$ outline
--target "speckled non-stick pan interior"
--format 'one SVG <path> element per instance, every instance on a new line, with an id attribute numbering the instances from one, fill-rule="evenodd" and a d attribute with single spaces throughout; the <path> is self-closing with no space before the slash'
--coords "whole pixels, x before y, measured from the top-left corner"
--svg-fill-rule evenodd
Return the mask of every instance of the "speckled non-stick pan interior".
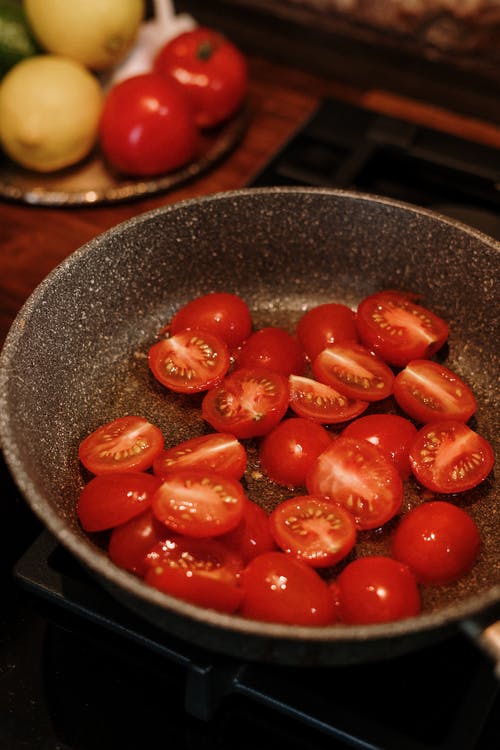
<path id="1" fill-rule="evenodd" d="M 164 630 L 225 654 L 289 664 L 335 664 L 374 659 L 414 648 L 468 620 L 496 616 L 499 599 L 497 498 L 494 473 L 476 490 L 456 500 L 475 517 L 484 539 L 480 559 L 472 572 L 455 585 L 424 590 L 424 612 L 418 617 L 386 625 L 350 627 L 341 625 L 318 629 L 256 622 L 203 609 L 161 594 L 110 563 L 98 539 L 90 539 L 79 529 L 75 509 L 79 491 L 86 479 L 77 460 L 78 441 L 102 423 L 125 413 L 142 414 L 162 428 L 168 444 L 208 431 L 199 414 L 200 396 L 171 395 L 149 375 L 146 354 L 158 331 L 181 305 L 193 297 L 215 290 L 241 294 L 252 309 L 255 325 L 277 324 L 291 329 L 304 310 L 328 300 L 355 306 L 363 296 L 388 287 L 421 293 L 424 303 L 448 321 L 452 332 L 441 359 L 473 387 L 480 405 L 471 424 L 496 446 L 498 431 L 498 307 L 499 245 L 474 230 L 419 209 L 373 197 L 328 190 L 276 188 L 230 192 L 172 205 L 137 217 L 106 232 L 73 254 L 39 286 L 16 318 L 2 353 L 0 381 L 2 448 L 11 471 L 28 503 L 52 532 L 116 598 Z M 246 478 L 249 497 L 269 509 L 285 495 L 265 480 L 252 477 L 255 451 L 250 443 L 250 463 Z M 363 532 L 358 554 L 385 551 L 392 524 L 382 532 Z M 405 509 L 422 500 L 419 489 L 410 482 L 405 495 Z"/>

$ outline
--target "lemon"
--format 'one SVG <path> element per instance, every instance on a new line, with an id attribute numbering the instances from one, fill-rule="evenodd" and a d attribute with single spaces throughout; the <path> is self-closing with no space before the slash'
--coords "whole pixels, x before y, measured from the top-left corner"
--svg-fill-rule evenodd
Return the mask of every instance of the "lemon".
<path id="1" fill-rule="evenodd" d="M 0 83 L 0 143 L 7 155 L 23 166 L 39 172 L 49 172 L 75 164 L 88 154 L 96 142 L 103 99 L 102 90 L 95 76 L 86 68 L 76 61 L 56 55 L 42 54 L 22 60 L 9 70 Z"/>
<path id="2" fill-rule="evenodd" d="M 0 0 L 0 78 L 15 64 L 26 57 L 33 55 L 39 51 L 38 47 L 34 39 L 21 6 L 12 0 Z"/>
<path id="3" fill-rule="evenodd" d="M 77 60 L 93 70 L 104 70 L 113 66 L 124 57 L 131 48 L 135 40 L 145 13 L 144 0 L 24 0 L 23 6 L 35 37 L 46 51 L 67 56 Z"/>

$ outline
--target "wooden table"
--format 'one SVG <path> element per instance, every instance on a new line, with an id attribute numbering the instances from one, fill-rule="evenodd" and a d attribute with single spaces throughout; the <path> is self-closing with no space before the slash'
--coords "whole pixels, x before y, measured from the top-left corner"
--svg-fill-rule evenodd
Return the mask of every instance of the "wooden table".
<path id="1" fill-rule="evenodd" d="M 280 65 L 260 57 L 250 57 L 250 87 L 249 96 L 251 115 L 250 125 L 242 141 L 226 160 L 195 181 L 173 191 L 129 203 L 72 208 L 50 208 L 0 201 L 0 344 L 2 343 L 13 320 L 22 304 L 37 285 L 58 263 L 83 244 L 101 232 L 137 214 L 175 201 L 242 187 L 248 184 L 269 158 L 313 112 L 322 97 L 333 96 L 388 115 L 412 121 L 500 148 L 500 126 L 438 108 L 431 105 L 372 88 L 357 89 L 343 83 Z"/>

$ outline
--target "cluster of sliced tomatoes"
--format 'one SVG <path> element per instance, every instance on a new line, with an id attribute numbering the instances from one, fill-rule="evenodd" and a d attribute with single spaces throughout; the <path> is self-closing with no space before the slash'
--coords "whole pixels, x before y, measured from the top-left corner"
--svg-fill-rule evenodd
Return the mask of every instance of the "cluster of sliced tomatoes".
<path id="1" fill-rule="evenodd" d="M 84 486 L 77 505 L 81 525 L 88 532 L 110 530 L 108 553 L 114 562 L 166 593 L 206 607 L 261 620 L 304 625 L 386 622 L 419 614 L 421 607 L 420 586 L 449 584 L 469 571 L 479 555 L 480 536 L 473 518 L 450 499 L 426 500 L 405 513 L 402 509 L 405 483 L 412 477 L 426 490 L 448 497 L 477 486 L 489 475 L 495 461 L 490 443 L 466 424 L 478 405 L 471 389 L 458 375 L 431 358 L 448 340 L 448 324 L 407 294 L 387 290 L 365 298 L 355 311 L 340 303 L 325 303 L 303 313 L 293 334 L 277 326 L 254 330 L 248 305 L 237 295 L 217 292 L 194 299 L 178 311 L 149 352 L 149 366 L 156 379 L 169 390 L 183 394 L 202 393 L 202 415 L 213 431 L 173 446 L 166 446 L 162 432 L 142 416 L 122 416 L 92 432 L 80 445 L 79 460 L 95 476 Z M 268 515 L 246 492 L 247 440 L 258 438 L 260 470 L 273 482 L 291 491 Z M 363 533 L 380 528 L 394 519 L 389 555 L 355 556 L 355 545 Z M 401 413 L 363 412 L 391 397 Z"/>

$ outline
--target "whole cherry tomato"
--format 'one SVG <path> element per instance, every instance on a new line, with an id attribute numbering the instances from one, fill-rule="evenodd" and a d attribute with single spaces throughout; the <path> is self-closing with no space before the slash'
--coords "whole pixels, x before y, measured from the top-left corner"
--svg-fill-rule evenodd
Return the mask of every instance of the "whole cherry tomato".
<path id="1" fill-rule="evenodd" d="M 242 103 L 247 91 L 248 79 L 247 64 L 244 56 L 236 46 L 215 30 L 200 27 L 183 33 L 168 41 L 158 53 L 154 63 L 154 71 L 166 77 L 173 77 L 180 83 L 191 101 L 196 122 L 200 128 L 209 128 L 219 125 L 236 112 Z"/>
<path id="2" fill-rule="evenodd" d="M 121 172 L 133 175 L 150 176 L 172 171 L 183 166 L 195 157 L 198 146 L 198 133 L 189 103 L 182 90 L 176 82 L 154 73 L 145 73 L 123 80 L 110 89 L 103 105 L 99 131 L 100 145 L 106 159 L 115 168 Z"/>

